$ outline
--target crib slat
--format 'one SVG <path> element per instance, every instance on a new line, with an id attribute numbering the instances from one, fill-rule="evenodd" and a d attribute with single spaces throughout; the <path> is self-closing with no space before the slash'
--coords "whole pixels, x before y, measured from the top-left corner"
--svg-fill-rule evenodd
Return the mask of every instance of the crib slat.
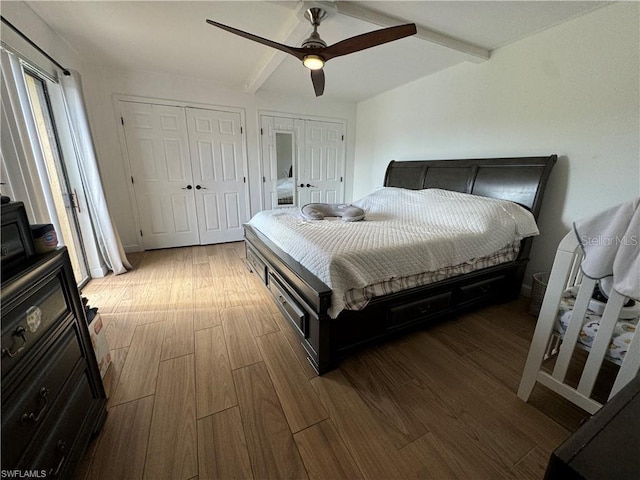
<path id="1" fill-rule="evenodd" d="M 611 391 L 609 399 L 613 396 L 640 372 L 640 329 L 640 325 L 638 325 L 632 339 Z"/>
<path id="2" fill-rule="evenodd" d="M 585 277 L 579 289 L 575 304 L 572 312 L 570 321 L 568 325 L 561 345 L 560 350 L 553 372 L 553 377 L 563 383 L 580 333 L 582 328 L 591 297 L 597 280 Z"/>
<path id="3" fill-rule="evenodd" d="M 526 402 L 531 394 L 553 332 L 553 328 L 561 298 L 574 257 L 574 251 L 565 251 L 559 249 L 556 254 L 550 276 L 533 337 L 517 395 Z"/>
<path id="4" fill-rule="evenodd" d="M 566 288 L 576 285 L 580 284 L 581 276 L 581 263 L 583 256 L 579 249 L 575 254 L 573 263 L 571 267 L 571 271 L 569 275 L 567 284 Z"/>
<path id="5" fill-rule="evenodd" d="M 613 331 L 626 298 L 615 291 L 612 290 L 601 319 L 597 334 L 590 351 L 578 386 L 578 391 L 584 395 L 590 396 L 612 336 Z"/>

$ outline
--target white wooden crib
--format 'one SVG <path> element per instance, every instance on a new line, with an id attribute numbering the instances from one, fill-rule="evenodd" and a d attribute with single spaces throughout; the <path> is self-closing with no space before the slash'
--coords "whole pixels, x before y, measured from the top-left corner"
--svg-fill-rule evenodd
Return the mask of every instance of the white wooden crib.
<path id="1" fill-rule="evenodd" d="M 615 327 L 623 307 L 628 299 L 612 290 L 603 313 L 597 333 L 588 350 L 588 355 L 576 388 L 566 382 L 567 372 L 576 347 L 585 347 L 577 341 L 582 333 L 590 301 L 597 281 L 582 275 L 580 267 L 583 255 L 574 231 L 567 234 L 558 247 L 530 349 L 518 392 L 518 397 L 525 401 L 529 399 L 536 382 L 539 382 L 593 415 L 603 405 L 592 398 L 593 389 L 610 344 Z M 636 327 L 623 360 L 622 360 L 610 393 L 609 399 L 629 382 L 640 371 L 640 335 Z M 565 291 L 571 287 L 577 287 L 578 291 L 570 318 L 563 336 L 556 329 L 559 307 Z M 555 362 L 551 374 L 542 369 L 543 362 L 555 356 Z"/>

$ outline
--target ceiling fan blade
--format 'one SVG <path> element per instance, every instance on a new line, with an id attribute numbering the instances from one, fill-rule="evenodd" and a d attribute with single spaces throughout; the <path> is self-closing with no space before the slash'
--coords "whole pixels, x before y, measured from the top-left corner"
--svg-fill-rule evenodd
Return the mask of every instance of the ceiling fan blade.
<path id="1" fill-rule="evenodd" d="M 332 58 L 338 57 L 356 52 L 413 35 L 417 32 L 415 24 L 407 24 L 398 26 L 381 29 L 346 39 L 322 49 L 320 55 L 327 61 Z"/>
<path id="2" fill-rule="evenodd" d="M 311 77 L 316 97 L 322 96 L 324 91 L 325 83 L 325 76 L 322 68 L 315 70 L 311 70 Z"/>
<path id="3" fill-rule="evenodd" d="M 241 30 L 207 19 L 206 22 L 211 25 L 218 27 L 229 32 L 245 38 L 279 50 L 292 55 L 300 60 L 302 60 L 305 54 L 302 49 L 285 45 Z"/>

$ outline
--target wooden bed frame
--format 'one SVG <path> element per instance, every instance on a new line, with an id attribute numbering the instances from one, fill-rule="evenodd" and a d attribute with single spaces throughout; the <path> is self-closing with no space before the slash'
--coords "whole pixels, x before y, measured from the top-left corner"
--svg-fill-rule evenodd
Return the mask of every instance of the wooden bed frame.
<path id="1" fill-rule="evenodd" d="M 509 301 L 518 298 L 533 238 L 523 239 L 518 257 L 513 261 L 404 291 L 373 298 L 364 309 L 356 311 L 343 310 L 336 319 L 331 319 L 327 313 L 331 300 L 331 289 L 256 229 L 247 223 L 244 227 L 247 264 L 254 271 L 271 294 L 279 308 L 295 329 L 313 367 L 321 374 L 335 368 L 341 359 L 357 348 L 455 314 L 461 311 L 492 302 Z M 553 155 L 544 157 L 451 160 L 391 161 L 386 170 L 384 186 L 413 189 L 438 188 L 513 201 L 527 208 L 538 218 L 547 179 L 558 156 Z"/>

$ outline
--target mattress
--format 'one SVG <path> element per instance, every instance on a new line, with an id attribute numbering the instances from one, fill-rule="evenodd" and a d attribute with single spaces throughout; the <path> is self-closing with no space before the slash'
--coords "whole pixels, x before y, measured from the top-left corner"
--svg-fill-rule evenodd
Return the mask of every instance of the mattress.
<path id="1" fill-rule="evenodd" d="M 521 206 L 511 202 L 437 189 L 413 190 L 385 187 L 352 204 L 365 210 L 365 220 L 358 222 L 343 222 L 337 218 L 311 221 L 302 218 L 297 208 L 262 211 L 248 222 L 332 289 L 332 301 L 328 313 L 333 319 L 345 308 L 356 309 L 364 307 L 367 301 L 380 290 L 389 293 L 407 288 L 407 281 L 420 285 L 441 279 L 438 272 L 449 269 L 451 276 L 487 266 L 487 262 L 512 260 L 517 254 L 517 243 L 525 237 L 539 234 L 532 214 Z"/>

